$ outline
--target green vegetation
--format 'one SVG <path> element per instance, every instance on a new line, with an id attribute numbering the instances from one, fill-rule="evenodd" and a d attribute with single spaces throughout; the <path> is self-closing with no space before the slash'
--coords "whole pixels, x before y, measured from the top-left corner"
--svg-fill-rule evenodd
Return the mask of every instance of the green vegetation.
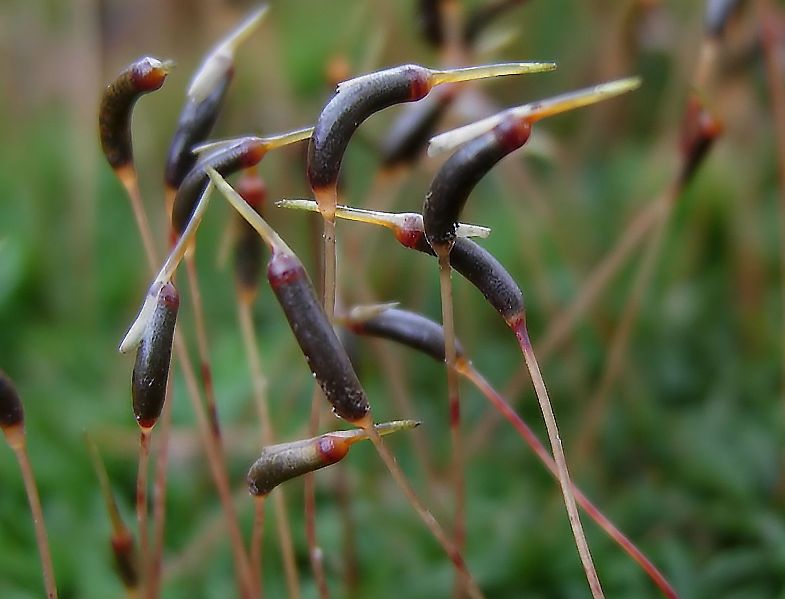
<path id="1" fill-rule="evenodd" d="M 605 397 L 594 444 L 579 446 L 617 327 L 643 261 L 638 248 L 561 344 L 541 360 L 574 481 L 655 563 L 683 597 L 767 598 L 781 596 L 785 587 L 785 486 L 783 482 L 783 236 L 774 124 L 765 65 L 756 37 L 759 14 L 749 1 L 725 31 L 716 71 L 698 90 L 708 110 L 725 128 L 696 176 L 675 204 L 616 380 Z M 124 65 L 145 54 L 177 60 L 163 89 L 139 100 L 134 117 L 135 152 L 145 205 L 164 250 L 163 163 L 189 78 L 203 56 L 254 4 L 201 2 L 60 3 L 7 1 L 0 11 L 0 37 L 6 61 L 0 63 L 0 313 L 0 367 L 13 378 L 24 401 L 31 461 L 39 484 L 61 597 L 97 598 L 122 596 L 109 545 L 110 524 L 82 434 L 87 429 L 101 450 L 125 521 L 133 531 L 138 431 L 130 408 L 132 356 L 115 353 L 151 278 L 126 196 L 99 152 L 96 115 L 100 92 Z M 631 95 L 539 123 L 528 146 L 508 158 L 477 186 L 462 220 L 493 229 L 483 244 L 513 273 L 527 297 L 528 325 L 535 351 L 636 216 L 658 200 L 677 176 L 682 119 L 702 51 L 702 2 L 530 1 L 504 15 L 481 38 L 487 46 L 508 32 L 511 40 L 472 61 L 557 61 L 557 72 L 468 86 L 439 128 L 445 130 L 504 108 L 627 75 L 640 75 L 644 86 Z M 415 2 L 273 1 L 265 23 L 238 51 L 236 76 L 212 137 L 277 133 L 313 124 L 332 91 L 325 72 L 345 62 L 351 75 L 406 62 L 437 66 L 441 59 L 415 29 Z M 490 407 L 470 385 L 462 384 L 468 519 L 467 562 L 487 597 L 585 597 L 589 595 L 557 485 L 508 425 L 500 422 L 489 436 L 475 433 Z M 333 597 L 345 597 L 346 540 L 338 497 L 342 485 L 356 526 L 357 597 L 444 597 L 453 589 L 453 567 L 404 500 L 369 443 L 362 443 L 340 464 L 316 474 L 318 534 Z M 162 596 L 169 598 L 236 596 L 232 554 L 180 370 L 176 365 Z M 445 526 L 453 518 L 449 475 L 450 443 L 444 368 L 390 343 L 357 339 L 356 366 L 378 421 L 415 417 L 424 425 L 387 442 L 423 498 Z M 259 454 L 260 431 L 238 322 L 231 265 L 221 258 L 231 211 L 216 195 L 200 228 L 197 258 L 228 470 L 244 533 L 249 538 L 254 511 L 245 486 L 245 473 Z M 388 231 L 339 222 L 339 307 L 367 301 L 392 301 L 440 320 L 436 261 L 400 247 Z M 277 441 L 306 438 L 313 378 L 265 281 L 253 308 Z M 0 598 L 41 597 L 41 574 L 26 496 L 13 454 L 0 445 Z M 499 390 L 526 372 L 506 325 L 468 282 L 453 276 L 457 333 L 474 364 Z M 272 199 L 311 196 L 305 179 L 304 146 L 297 145 L 267 155 L 259 168 L 270 192 L 264 214 L 317 279 L 321 219 L 316 215 L 274 209 Z M 366 121 L 349 146 L 342 172 L 343 203 L 373 209 L 392 186 L 372 187 L 378 159 L 375 149 L 404 107 L 394 107 Z M 659 597 L 658 591 L 637 565 L 585 516 L 581 517 L 607 597 Z M 293 480 L 285 488 L 304 597 L 316 597 L 304 533 L 302 480 Z M 423 158 L 401 180 L 393 205 L 395 210 L 418 211 L 440 159 Z M 263 553 L 265 596 L 284 597 L 286 590 L 274 523 L 274 504 L 269 501 Z M 507 397 L 543 441 L 547 438 L 530 381 L 522 377 L 521 391 Z M 377 350 L 392 355 L 406 370 L 401 382 L 417 414 L 401 414 Z M 197 356 L 188 287 L 182 275 L 179 329 Z M 427 478 L 417 466 L 410 435 L 423 437 L 438 474 Z M 319 432 L 345 427 L 324 416 Z"/>

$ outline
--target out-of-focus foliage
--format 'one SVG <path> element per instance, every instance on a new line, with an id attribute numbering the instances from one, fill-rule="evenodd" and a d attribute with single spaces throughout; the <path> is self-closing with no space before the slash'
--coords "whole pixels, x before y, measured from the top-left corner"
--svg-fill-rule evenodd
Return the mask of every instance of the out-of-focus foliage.
<path id="1" fill-rule="evenodd" d="M 640 261 L 640 250 L 604 291 L 563 345 L 543 365 L 575 481 L 651 558 L 685 597 L 775 597 L 785 589 L 782 356 L 783 304 L 775 140 L 753 2 L 728 27 L 715 78 L 700 91 L 709 110 L 724 122 L 724 134 L 677 203 L 618 378 L 607 398 L 595 447 L 581 455 L 576 446 Z M 163 159 L 189 79 L 202 54 L 254 5 L 245 1 L 9 1 L 0 4 L 0 366 L 13 377 L 25 401 L 31 458 L 41 490 L 62 597 L 120 596 L 108 545 L 109 525 L 81 434 L 87 429 L 97 438 L 124 513 L 132 523 L 137 433 L 130 409 L 131 358 L 114 352 L 145 291 L 148 273 L 128 202 L 99 152 L 96 105 L 104 85 L 126 64 L 145 53 L 178 61 L 163 90 L 141 99 L 134 116 L 134 139 L 145 204 L 164 245 Z M 530 0 L 488 28 L 472 61 L 554 60 L 559 71 L 474 85 L 455 103 L 441 130 L 487 115 L 490 111 L 621 76 L 639 74 L 644 86 L 633 95 L 538 124 L 533 140 L 478 185 L 464 219 L 493 227 L 486 245 L 509 268 L 526 292 L 534 349 L 635 216 L 667 190 L 677 171 L 679 127 L 703 46 L 702 2 Z M 274 0 L 265 24 L 239 51 L 237 73 L 213 137 L 280 132 L 313 123 L 331 92 L 327 71 L 344 64 L 352 75 L 409 61 L 438 66 L 441 56 L 421 39 L 415 26 L 416 2 Z M 468 565 L 489 597 L 586 597 L 587 592 L 557 487 L 510 428 L 501 424 L 468 454 Z M 370 446 L 356 448 L 341 465 L 355 523 L 359 574 L 356 597 L 439 597 L 451 592 L 452 568 L 392 483 Z M 205 546 L 200 540 L 222 517 L 177 368 L 164 573 L 166 597 L 233 596 L 233 567 L 225 534 Z M 218 260 L 230 211 L 216 198 L 200 231 L 198 255 L 219 409 L 244 531 L 250 531 L 252 507 L 244 492 L 244 474 L 260 449 L 251 386 L 238 329 L 231 269 Z M 359 341 L 358 367 L 378 420 L 400 416 L 376 349 L 396 356 L 418 419 L 440 476 L 427 482 L 405 437 L 389 443 L 440 520 L 450 522 L 449 439 L 443 367 L 395 347 Z M 393 300 L 439 319 L 439 298 L 435 263 L 398 246 L 388 232 L 340 223 L 340 293 L 344 303 Z M 311 377 L 265 282 L 255 312 L 278 439 L 304 437 L 312 388 Z M 40 572 L 29 513 L 13 453 L 0 446 L 0 597 L 16 599 L 41 596 Z M 500 389 L 524 367 L 513 338 L 475 290 L 455 277 L 457 331 L 477 367 Z M 391 185 L 374 186 L 378 146 L 401 107 L 370 118 L 349 147 L 342 178 L 345 203 L 374 208 Z M 629 558 L 584 517 L 597 568 L 609 597 L 657 597 L 652 584 Z M 318 531 L 334 596 L 344 596 L 345 548 L 333 471 L 318 474 Z M 307 196 L 302 148 L 269 155 L 260 168 L 272 198 Z M 266 215 L 310 267 L 318 263 L 319 220 L 266 207 Z M 395 209 L 418 210 L 439 160 L 425 158 L 401 178 Z M 302 482 L 285 485 L 304 591 L 314 597 L 302 520 Z M 285 593 L 273 526 L 265 535 L 264 584 L 270 598 Z M 464 431 L 469 442 L 488 409 L 479 393 L 464 385 Z M 528 385 L 511 401 L 545 439 L 537 404 Z M 179 329 L 193 342 L 193 320 L 185 289 Z"/>

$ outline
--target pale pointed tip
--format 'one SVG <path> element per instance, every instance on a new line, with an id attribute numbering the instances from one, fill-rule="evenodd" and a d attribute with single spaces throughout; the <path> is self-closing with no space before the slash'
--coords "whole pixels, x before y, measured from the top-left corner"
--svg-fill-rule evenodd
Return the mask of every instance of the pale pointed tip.
<path id="1" fill-rule="evenodd" d="M 382 314 L 388 310 L 397 308 L 400 304 L 400 302 L 395 301 L 385 303 L 358 305 L 352 307 L 348 313 L 348 320 L 352 322 L 364 322 Z"/>
<path id="2" fill-rule="evenodd" d="M 274 202 L 274 206 L 280 208 L 285 208 L 317 212 L 318 210 L 318 205 L 314 200 L 302 198 L 292 198 L 290 199 L 282 199 Z"/>
<path id="3" fill-rule="evenodd" d="M 431 75 L 432 83 L 436 85 L 443 83 L 453 83 L 504 76 L 548 72 L 557 69 L 556 63 L 550 62 L 512 62 L 464 67 L 446 70 L 434 70 Z"/>
<path id="4" fill-rule="evenodd" d="M 168 75 L 172 70 L 176 68 L 177 64 L 175 60 L 169 59 L 165 59 L 167 60 L 160 61 L 160 66 Z"/>
<path id="5" fill-rule="evenodd" d="M 225 39 L 222 45 L 228 49 L 235 50 L 239 44 L 247 38 L 260 24 L 269 10 L 269 4 L 264 4 L 255 10 L 234 29 Z"/>
<path id="6" fill-rule="evenodd" d="M 254 139 L 247 137 L 239 137 L 230 139 L 210 141 L 199 144 L 191 148 L 191 152 L 196 155 L 202 155 L 206 153 L 227 148 L 232 147 L 248 139 Z"/>
<path id="7" fill-rule="evenodd" d="M 643 83 L 639 77 L 631 77 L 609 82 L 509 109 L 476 122 L 439 134 L 430 140 L 427 149 L 427 156 L 433 157 L 452 150 L 492 129 L 506 118 L 527 119 L 532 122 L 602 101 L 637 89 Z"/>
<path id="8" fill-rule="evenodd" d="M 281 134 L 260 138 L 259 141 L 265 145 L 269 149 L 277 148 L 308 139 L 312 136 L 314 129 L 313 125 L 305 128 L 298 129 Z"/>

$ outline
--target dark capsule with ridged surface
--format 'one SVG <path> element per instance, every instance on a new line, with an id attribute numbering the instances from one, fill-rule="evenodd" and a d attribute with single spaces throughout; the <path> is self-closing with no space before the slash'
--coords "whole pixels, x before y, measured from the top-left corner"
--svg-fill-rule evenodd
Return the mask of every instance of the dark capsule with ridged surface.
<path id="1" fill-rule="evenodd" d="M 450 253 L 450 266 L 475 286 L 492 306 L 505 320 L 509 325 L 521 317 L 525 312 L 523 293 L 511 275 L 492 254 L 474 242 L 466 238 L 457 238 Z M 427 241 L 423 232 L 415 229 L 396 231 L 396 237 L 402 245 L 432 255 L 436 255 Z"/>
<path id="2" fill-rule="evenodd" d="M 469 195 L 477 184 L 493 166 L 510 153 L 519 148 L 528 140 L 531 132 L 531 126 L 528 121 L 509 117 L 504 119 L 491 130 L 463 144 L 443 165 L 437 173 L 426 196 L 423 209 L 423 224 L 428 241 L 438 252 L 439 248 L 447 249 L 455 240 L 458 221 Z"/>
<path id="3" fill-rule="evenodd" d="M 252 300 L 256 293 L 263 269 L 264 245 L 255 229 L 243 218 L 238 215 L 236 225 L 236 233 L 234 249 L 234 269 L 236 284 L 241 295 L 246 302 Z M 264 182 L 258 174 L 249 170 L 241 177 L 236 186 L 236 191 L 249 206 L 259 213 L 266 199 L 267 191 Z"/>
<path id="4" fill-rule="evenodd" d="M 353 423 L 360 422 L 368 413 L 371 407 L 344 348 L 338 339 L 329 321 L 300 260 L 291 254 L 276 251 L 269 263 L 267 276 L 272 289 L 287 318 L 288 322 L 312 372 L 335 413 L 342 418 Z"/>
<path id="5" fill-rule="evenodd" d="M 99 132 L 103 151 L 110 165 L 114 170 L 131 164 L 133 160 L 131 133 L 131 118 L 134 104 L 144 94 L 157 90 L 162 86 L 169 71 L 169 64 L 151 57 L 143 57 L 125 68 L 114 81 L 107 86 L 101 99 L 99 110 Z"/>
<path id="6" fill-rule="evenodd" d="M 155 425 L 163 409 L 170 367 L 171 353 L 179 304 L 179 295 L 172 283 L 166 283 L 159 291 L 154 312 L 146 324 L 143 336 L 139 344 L 132 376 L 132 395 L 133 411 L 138 424 L 144 430 L 149 430 Z"/>
<path id="7" fill-rule="evenodd" d="M 15 427 L 22 426 L 24 421 L 24 412 L 22 403 L 17 391 L 10 377 L 0 369 L 0 427 L 5 431 Z"/>
<path id="8" fill-rule="evenodd" d="M 348 328 L 359 335 L 378 337 L 398 342 L 416 350 L 423 352 L 440 362 L 445 362 L 445 348 L 444 331 L 442 326 L 420 314 L 395 308 L 385 310 L 379 314 L 367 319 L 354 319 L 350 316 L 347 320 Z M 465 353 L 460 343 L 456 339 L 456 352 L 459 357 Z"/>
<path id="9" fill-rule="evenodd" d="M 197 157 L 191 149 L 207 139 L 218 117 L 220 109 L 233 76 L 234 68 L 229 68 L 222 75 L 217 82 L 215 87 L 201 100 L 187 98 L 179 119 L 178 125 L 169 148 L 165 170 L 165 182 L 171 189 L 177 189 L 197 162 Z"/>

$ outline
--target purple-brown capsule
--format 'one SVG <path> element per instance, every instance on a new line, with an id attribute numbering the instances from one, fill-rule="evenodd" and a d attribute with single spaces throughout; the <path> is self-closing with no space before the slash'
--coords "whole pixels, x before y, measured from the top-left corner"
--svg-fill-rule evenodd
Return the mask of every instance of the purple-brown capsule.
<path id="1" fill-rule="evenodd" d="M 157 90 L 162 86 L 169 71 L 168 64 L 152 57 L 144 57 L 130 65 L 106 88 L 102 97 L 99 110 L 99 132 L 104 153 L 110 165 L 114 170 L 131 164 L 133 160 L 131 133 L 131 118 L 134 104 L 144 94 Z"/>
<path id="2" fill-rule="evenodd" d="M 336 93 L 324 108 L 315 126 L 308 152 L 307 176 L 312 189 L 319 195 L 319 191 L 328 190 L 336 185 L 345 150 L 352 136 L 361 123 L 374 113 L 396 104 L 420 100 L 428 94 L 433 87 L 440 84 L 527 73 L 545 72 L 555 68 L 554 63 L 511 63 L 507 64 L 485 65 L 440 71 L 411 64 L 390 68 L 355 78 L 340 84 Z"/>
<path id="3" fill-rule="evenodd" d="M 144 430 L 149 430 L 155 425 L 163 409 L 170 366 L 171 353 L 179 304 L 179 295 L 172 283 L 166 283 L 159 291 L 155 308 L 152 315 L 146 324 L 143 336 L 139 344 L 132 376 L 132 392 L 133 410 L 138 424 Z"/>
<path id="4" fill-rule="evenodd" d="M 449 108 L 457 94 L 457 88 L 453 86 L 444 86 L 442 93 L 434 93 L 422 101 L 407 107 L 407 109 L 391 127 L 386 138 L 381 146 L 381 164 L 386 168 L 393 168 L 414 163 L 423 153 L 429 139 L 433 134 L 440 121 Z"/>
<path id="5" fill-rule="evenodd" d="M 418 0 L 417 23 L 417 27 L 424 39 L 431 45 L 438 48 L 443 45 L 445 37 L 441 6 L 443 0 Z"/>
<path id="6" fill-rule="evenodd" d="M 437 252 L 442 248 L 448 249 L 455 239 L 458 220 L 469 195 L 476 185 L 494 165 L 507 155 L 522 146 L 529 138 L 531 131 L 531 123 L 511 116 L 502 120 L 494 128 L 462 145 L 444 164 L 436 175 L 425 198 L 423 213 L 423 223 L 427 239 Z"/>
<path id="7" fill-rule="evenodd" d="M 178 189 L 183 180 L 197 162 L 197 156 L 191 151 L 194 147 L 207 139 L 218 117 L 220 109 L 233 76 L 234 68 L 228 68 L 218 80 L 215 87 L 202 99 L 188 97 L 181 113 L 178 124 L 169 149 L 165 171 L 165 182 L 171 189 Z"/>
<path id="8" fill-rule="evenodd" d="M 457 238 L 450 253 L 450 263 L 452 268 L 475 286 L 492 306 L 505 320 L 509 325 L 521 318 L 525 311 L 523 294 L 512 276 L 491 253 L 467 238 Z M 396 230 L 396 237 L 402 245 L 431 255 L 435 255 L 422 230 Z"/>
<path id="9" fill-rule="evenodd" d="M 5 432 L 15 428 L 22 427 L 24 422 L 24 414 L 22 402 L 10 377 L 0 369 L 0 427 Z"/>
<path id="10" fill-rule="evenodd" d="M 395 308 L 390 308 L 370 318 L 353 318 L 351 312 L 346 322 L 349 329 L 359 335 L 379 337 L 400 343 L 430 356 L 436 360 L 443 363 L 445 359 L 445 350 L 444 331 L 442 326 L 420 314 Z M 456 353 L 458 357 L 462 357 L 464 352 L 460 342 L 456 339 Z"/>
<path id="11" fill-rule="evenodd" d="M 242 296 L 249 301 L 253 298 L 256 292 L 263 268 L 263 243 L 255 229 L 243 218 L 238 216 L 236 225 L 237 229 L 234 252 L 234 268 L 236 282 Z M 255 172 L 248 170 L 236 184 L 236 190 L 245 202 L 259 214 L 266 199 L 267 189 L 262 179 Z"/>
<path id="12" fill-rule="evenodd" d="M 283 310 L 308 364 L 323 392 L 336 414 L 349 422 L 356 423 L 362 420 L 370 410 L 369 402 L 344 348 L 338 339 L 326 315 L 301 262 L 293 254 L 274 252 L 267 271 L 268 280 Z"/>

